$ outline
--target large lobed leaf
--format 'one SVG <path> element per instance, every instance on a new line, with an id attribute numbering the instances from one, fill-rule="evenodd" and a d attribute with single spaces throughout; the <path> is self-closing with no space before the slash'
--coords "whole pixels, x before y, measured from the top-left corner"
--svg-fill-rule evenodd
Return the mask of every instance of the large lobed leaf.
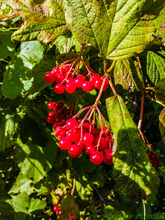
<path id="1" fill-rule="evenodd" d="M 117 181 L 121 184 L 121 192 L 129 198 L 134 196 L 144 200 L 148 196 L 153 193 L 157 193 L 159 185 L 159 180 L 155 169 L 151 165 L 149 160 L 147 156 L 147 147 L 144 143 L 138 131 L 136 124 L 135 124 L 122 99 L 118 94 L 106 100 L 107 109 L 109 118 L 113 132 L 115 136 L 115 141 L 114 164 L 114 176 Z"/>
<path id="2" fill-rule="evenodd" d="M 15 40 L 21 41 L 32 40 L 36 39 L 45 43 L 50 43 L 55 39 L 62 34 L 66 33 L 68 30 L 65 19 L 64 13 L 62 7 L 62 1 L 55 0 L 51 0 L 41 1 L 39 1 L 44 3 L 38 5 L 36 1 L 29 0 L 25 1 L 20 1 L 8 0 L 1 8 L 0 12 L 1 12 L 0 18 L 3 19 L 7 19 L 15 17 L 24 17 L 25 19 L 24 25 L 17 31 L 12 35 L 12 39 Z"/>
<path id="3" fill-rule="evenodd" d="M 23 175 L 27 177 L 28 179 L 32 178 L 34 183 L 35 183 L 43 179 L 47 172 L 51 169 L 56 156 L 57 150 L 57 146 L 55 141 L 52 137 L 48 142 L 45 147 L 41 147 L 32 143 L 32 141 L 28 140 L 26 144 L 23 144 L 21 140 L 19 138 L 17 142 L 18 143 L 17 150 L 17 160 L 19 164 L 20 169 Z"/>
<path id="4" fill-rule="evenodd" d="M 126 0 L 122 1 L 116 0 L 112 0 L 104 1 L 106 0 L 96 1 L 68 0 L 64 0 L 65 10 L 65 15 L 68 26 L 79 43 L 88 43 L 100 49 L 100 52 L 108 59 L 119 59 L 129 57 L 142 52 L 147 48 L 154 43 L 155 38 L 154 35 L 156 32 L 160 19 L 155 20 L 160 13 L 161 20 L 163 23 L 165 19 L 161 12 L 165 4 L 163 0 L 158 1 L 148 0 Z"/>

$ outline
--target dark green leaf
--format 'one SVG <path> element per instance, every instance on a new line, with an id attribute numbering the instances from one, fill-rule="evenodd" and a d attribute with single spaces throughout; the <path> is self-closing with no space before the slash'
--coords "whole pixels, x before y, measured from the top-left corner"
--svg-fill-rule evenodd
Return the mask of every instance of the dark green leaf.
<path id="1" fill-rule="evenodd" d="M 114 164 L 114 176 L 117 181 L 121 184 L 121 192 L 129 198 L 133 197 L 133 196 L 145 199 L 148 196 L 152 193 L 157 193 L 159 185 L 159 180 L 157 174 L 155 170 L 151 165 L 149 160 L 147 156 L 147 147 L 143 141 L 139 133 L 136 125 L 133 120 L 124 103 L 122 99 L 118 94 L 106 100 L 108 114 L 110 122 L 113 132 L 115 136 L 115 141 Z"/>
<path id="2" fill-rule="evenodd" d="M 165 51 L 157 52 L 158 53 L 150 52 L 150 50 L 147 54 L 147 73 L 152 83 L 156 84 L 160 79 L 165 78 L 165 66 L 164 62 L 165 58 Z"/>
<path id="3" fill-rule="evenodd" d="M 15 45 L 11 40 L 11 36 L 12 32 L 10 31 L 5 30 L 1 30 L 0 33 L 0 51 L 1 49 L 0 55 L 0 59 L 4 59 L 8 57 L 6 56 L 10 56 L 12 57 L 14 55 L 15 51 Z"/>
<path id="4" fill-rule="evenodd" d="M 50 138 L 50 139 L 44 148 L 39 147 L 41 146 L 35 145 L 31 142 L 33 141 L 28 140 L 26 144 L 23 144 L 19 138 L 17 142 L 18 143 L 17 150 L 17 160 L 19 164 L 19 166 L 23 175 L 27 177 L 28 179 L 33 178 L 34 183 L 35 183 L 41 180 L 52 167 L 53 163 L 55 160 L 56 155 L 57 151 L 57 146 L 55 141 L 54 138 Z"/>
<path id="5" fill-rule="evenodd" d="M 165 78 L 164 78 L 159 81 L 158 82 L 155 87 L 155 96 L 156 100 L 157 100 L 164 105 L 165 105 Z"/>

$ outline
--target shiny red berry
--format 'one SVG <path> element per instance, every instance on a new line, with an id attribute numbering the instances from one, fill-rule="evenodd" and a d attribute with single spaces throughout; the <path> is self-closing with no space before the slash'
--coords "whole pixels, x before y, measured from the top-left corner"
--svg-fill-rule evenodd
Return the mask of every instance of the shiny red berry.
<path id="1" fill-rule="evenodd" d="M 56 84 L 54 87 L 54 92 L 58 94 L 60 94 L 64 93 L 65 89 L 65 86 L 61 84 Z"/>
<path id="2" fill-rule="evenodd" d="M 85 133 L 83 136 L 83 143 L 87 146 L 88 145 L 89 146 L 90 144 L 91 146 L 94 140 L 94 136 L 93 135 L 89 133 Z"/>
<path id="3" fill-rule="evenodd" d="M 103 154 L 101 152 L 97 151 L 93 152 L 90 156 L 90 160 L 93 164 L 98 165 L 102 163 L 104 158 L 103 159 Z"/>
<path id="4" fill-rule="evenodd" d="M 70 139 L 66 138 L 67 137 L 62 137 L 59 142 L 59 146 L 61 150 L 65 150 L 69 149 L 70 145 L 71 147 L 71 143 Z"/>
<path id="5" fill-rule="evenodd" d="M 75 144 L 74 144 L 70 146 L 68 150 L 69 154 L 74 158 L 78 158 L 82 153 L 82 148 Z"/>
<path id="6" fill-rule="evenodd" d="M 44 79 L 47 83 L 51 83 L 50 84 L 55 82 L 56 78 L 56 77 L 52 72 L 48 72 L 44 75 Z"/>

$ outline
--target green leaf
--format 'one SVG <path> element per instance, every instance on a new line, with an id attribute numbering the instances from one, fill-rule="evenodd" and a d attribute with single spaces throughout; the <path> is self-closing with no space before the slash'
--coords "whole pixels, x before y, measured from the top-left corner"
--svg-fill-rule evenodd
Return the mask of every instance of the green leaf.
<path id="1" fill-rule="evenodd" d="M 0 151 L 4 151 L 6 149 L 4 148 L 8 148 L 10 147 L 15 143 L 14 138 L 16 124 L 14 119 L 15 118 L 8 115 L 5 116 L 7 117 L 0 117 L 1 118 L 0 123 Z"/>
<path id="2" fill-rule="evenodd" d="M 161 105 L 165 105 L 165 78 L 164 78 L 160 80 L 159 80 L 155 87 L 155 99 L 161 103 L 163 104 Z"/>
<path id="3" fill-rule="evenodd" d="M 9 56 L 13 57 L 12 56 L 14 55 L 15 51 L 15 45 L 11 40 L 11 36 L 12 32 L 7 30 L 1 30 L 0 33 L 0 49 L 1 47 L 0 59 L 4 59 L 8 57 Z"/>
<path id="4" fill-rule="evenodd" d="M 41 5 L 35 5 L 33 13 L 29 8 L 29 11 L 21 11 L 15 12 L 15 14 L 11 11 L 7 17 L 8 18 L 11 16 L 20 16 L 25 17 L 25 21 L 23 26 L 17 31 L 12 35 L 12 40 L 22 41 L 31 40 L 37 39 L 37 40 L 47 44 L 50 43 L 59 36 L 68 32 L 68 28 L 67 28 L 61 1 L 53 0 L 47 0 Z"/>
<path id="5" fill-rule="evenodd" d="M 160 79 L 165 78 L 165 66 L 164 62 L 165 56 L 165 51 L 161 50 L 163 51 L 159 51 L 156 53 L 149 51 L 148 50 L 147 57 L 147 68 L 146 66 L 147 73 L 152 83 L 156 84 Z"/>
<path id="6" fill-rule="evenodd" d="M 121 1 L 113 0 L 105 1 L 103 0 L 94 2 L 90 1 L 83 2 L 79 0 L 75 2 L 75 0 L 64 0 L 65 10 L 65 15 L 68 27 L 72 32 L 74 36 L 77 40 L 81 44 L 85 42 L 90 44 L 100 49 L 101 54 L 102 54 L 108 59 L 118 59 L 130 57 L 138 53 L 142 52 L 150 45 L 154 43 L 154 38 L 153 33 L 155 33 L 157 28 L 154 19 L 156 18 L 155 14 L 159 15 L 164 5 L 163 0 L 158 4 L 154 4 L 152 0 L 141 0 L 143 1 L 135 0 L 127 0 Z M 154 11 L 150 12 L 150 7 L 154 5 Z M 147 12 L 150 15 L 146 15 Z"/>
<path id="7" fill-rule="evenodd" d="M 106 100 L 107 109 L 110 122 L 113 132 L 115 136 L 115 141 L 114 164 L 114 176 L 117 181 L 121 184 L 121 192 L 126 195 L 126 197 L 130 198 L 134 196 L 139 198 L 144 199 L 153 193 L 157 193 L 159 185 L 159 180 L 157 174 L 155 170 L 151 165 L 147 155 L 147 147 L 143 141 L 138 131 L 136 124 L 135 124 L 122 99 L 118 94 Z"/>
<path id="8" fill-rule="evenodd" d="M 28 140 L 26 144 L 23 144 L 21 140 L 19 138 L 17 142 L 18 144 L 16 151 L 17 155 L 17 160 L 19 164 L 20 169 L 23 175 L 27 177 L 28 179 L 33 178 L 35 184 L 36 183 L 42 179 L 43 179 L 47 172 L 51 169 L 56 156 L 57 150 L 57 146 L 55 141 L 54 138 L 50 138 L 50 139 L 44 148 L 39 147 L 41 146 L 35 145 L 31 142 L 33 141 Z"/>
<path id="9" fill-rule="evenodd" d="M 136 89 L 137 91 L 142 90 L 142 79 L 143 77 L 141 71 L 137 62 L 138 61 L 134 61 L 131 59 L 125 59 L 121 60 L 118 60 L 115 65 L 114 72 L 114 82 L 117 88 L 118 86 L 121 92 L 121 87 L 122 85 L 122 89 L 126 90 L 130 90 L 132 92 Z"/>
<path id="10" fill-rule="evenodd" d="M 116 0 L 114 4 L 113 2 L 113 6 L 111 9 L 110 3 L 112 3 L 112 1 L 108 1 L 107 3 L 102 0 L 93 2 L 92 0 L 84 2 L 80 0 L 64 0 L 65 10 L 65 15 L 68 27 L 72 32 L 76 40 L 81 44 L 85 42 L 86 42 L 100 49 L 104 56 L 106 56 L 107 52 L 109 38 L 111 29 L 112 19 L 114 15 L 116 6 Z"/>
<path id="11" fill-rule="evenodd" d="M 30 202 L 29 208 L 28 209 L 28 213 L 38 215 L 36 214 L 40 214 L 43 210 L 44 209 L 46 208 L 47 204 L 46 202 L 39 199 L 36 199 L 32 198 Z"/>
<path id="12" fill-rule="evenodd" d="M 165 144 L 165 107 L 160 114 L 159 117 L 159 127 L 161 134 L 162 139 Z"/>
<path id="13" fill-rule="evenodd" d="M 16 194 L 24 192 L 26 192 L 29 196 L 32 192 L 33 194 L 34 188 L 31 187 L 31 186 L 33 182 L 33 181 L 29 179 L 21 173 L 20 172 L 15 182 L 12 187 L 8 193 L 11 194 Z"/>
<path id="14" fill-rule="evenodd" d="M 40 42 L 36 41 L 32 41 L 28 42 L 24 42 L 21 44 L 19 53 L 13 57 L 13 58 L 10 65 L 9 64 L 5 73 L 2 89 L 2 94 L 6 97 L 7 97 L 11 99 L 15 99 L 21 92 L 23 88 L 27 89 L 25 83 L 27 81 L 28 81 L 31 75 L 31 69 L 38 63 L 39 63 L 43 55 L 44 49 Z"/>

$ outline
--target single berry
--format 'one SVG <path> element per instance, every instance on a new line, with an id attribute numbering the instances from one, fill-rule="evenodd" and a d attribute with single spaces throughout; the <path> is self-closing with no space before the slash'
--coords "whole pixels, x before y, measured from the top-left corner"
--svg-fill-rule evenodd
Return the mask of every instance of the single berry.
<path id="1" fill-rule="evenodd" d="M 44 75 L 44 79 L 47 83 L 51 83 L 50 84 L 55 82 L 56 78 L 56 77 L 52 72 L 48 72 Z"/>
<path id="2" fill-rule="evenodd" d="M 67 129 L 70 130 L 73 128 L 77 127 L 78 125 L 78 123 L 76 119 L 70 118 L 72 119 L 69 119 L 66 123 Z"/>
<path id="3" fill-rule="evenodd" d="M 59 208 L 58 206 L 54 206 L 53 209 L 55 212 L 58 212 Z"/>
<path id="4" fill-rule="evenodd" d="M 60 70 L 58 66 L 56 68 L 55 66 L 52 70 L 52 73 L 56 75 L 60 73 Z"/>
<path id="5" fill-rule="evenodd" d="M 93 152 L 90 156 L 90 160 L 93 164 L 98 165 L 102 163 L 104 158 L 103 159 L 103 154 L 101 152 L 97 151 Z"/>
<path id="6" fill-rule="evenodd" d="M 69 131 L 66 136 L 68 138 L 72 141 L 70 142 L 75 142 L 78 138 L 79 140 L 80 134 L 80 130 L 79 129 L 76 129 Z"/>
<path id="7" fill-rule="evenodd" d="M 64 74 L 58 73 L 56 76 L 56 82 L 59 83 L 60 83 L 66 78 L 66 74 Z"/>
<path id="8" fill-rule="evenodd" d="M 68 150 L 69 154 L 74 158 L 78 158 L 82 153 L 82 148 L 75 144 L 74 144 L 70 146 Z"/>
<path id="9" fill-rule="evenodd" d="M 101 86 L 103 82 L 104 81 L 100 78 L 101 79 L 97 79 L 94 84 L 94 86 L 95 88 L 100 90 Z"/>
<path id="10" fill-rule="evenodd" d="M 48 116 L 47 119 L 48 124 L 49 123 L 53 123 L 54 121 L 54 117 Z"/>
<path id="11" fill-rule="evenodd" d="M 71 145 L 71 143 L 70 139 L 66 138 L 67 137 L 62 137 L 59 141 L 59 146 L 61 150 L 68 150 Z"/>
<path id="12" fill-rule="evenodd" d="M 70 214 L 69 219 L 73 219 L 73 216 L 71 215 Z"/>
<path id="13" fill-rule="evenodd" d="M 94 136 L 93 135 L 89 133 L 85 133 L 83 136 L 83 143 L 87 146 L 88 144 L 88 146 L 92 144 L 94 140 Z"/>
<path id="14" fill-rule="evenodd" d="M 55 117 L 55 113 L 53 112 L 49 112 L 48 115 L 50 117 Z"/>
<path id="15" fill-rule="evenodd" d="M 85 83 L 85 79 L 86 80 L 84 75 L 81 74 L 77 76 L 74 80 L 74 82 L 77 88 L 81 88 L 83 83 L 84 81 Z"/>
<path id="16" fill-rule="evenodd" d="M 104 163 L 108 165 L 112 165 L 113 163 L 113 155 L 110 153 L 106 153 L 104 156 Z"/>
<path id="17" fill-rule="evenodd" d="M 74 82 L 73 81 L 71 82 L 67 82 L 65 86 L 65 89 L 67 93 L 71 94 L 75 92 L 76 90 L 76 86 Z"/>
<path id="18" fill-rule="evenodd" d="M 56 84 L 54 87 L 54 92 L 58 94 L 60 94 L 64 93 L 65 89 L 64 85 L 60 84 Z"/>
<path id="19" fill-rule="evenodd" d="M 91 155 L 93 151 L 94 153 L 96 150 L 96 149 L 93 144 L 89 146 L 86 146 L 85 150 L 88 155 Z"/>
<path id="20" fill-rule="evenodd" d="M 72 69 L 72 68 L 70 64 L 65 64 L 67 65 L 63 65 L 61 68 L 61 73 L 66 73 L 73 70 Z"/>
<path id="21" fill-rule="evenodd" d="M 56 138 L 60 138 L 65 136 L 66 132 L 64 128 L 62 126 L 58 126 L 55 130 L 54 134 Z"/>
<path id="22" fill-rule="evenodd" d="M 55 108 L 54 107 L 54 103 L 53 102 L 49 102 L 48 104 L 48 108 L 51 109 Z"/>
<path id="23" fill-rule="evenodd" d="M 82 83 L 82 90 L 86 92 L 91 91 L 92 90 L 92 86 L 91 82 L 87 81 L 86 81 Z"/>

